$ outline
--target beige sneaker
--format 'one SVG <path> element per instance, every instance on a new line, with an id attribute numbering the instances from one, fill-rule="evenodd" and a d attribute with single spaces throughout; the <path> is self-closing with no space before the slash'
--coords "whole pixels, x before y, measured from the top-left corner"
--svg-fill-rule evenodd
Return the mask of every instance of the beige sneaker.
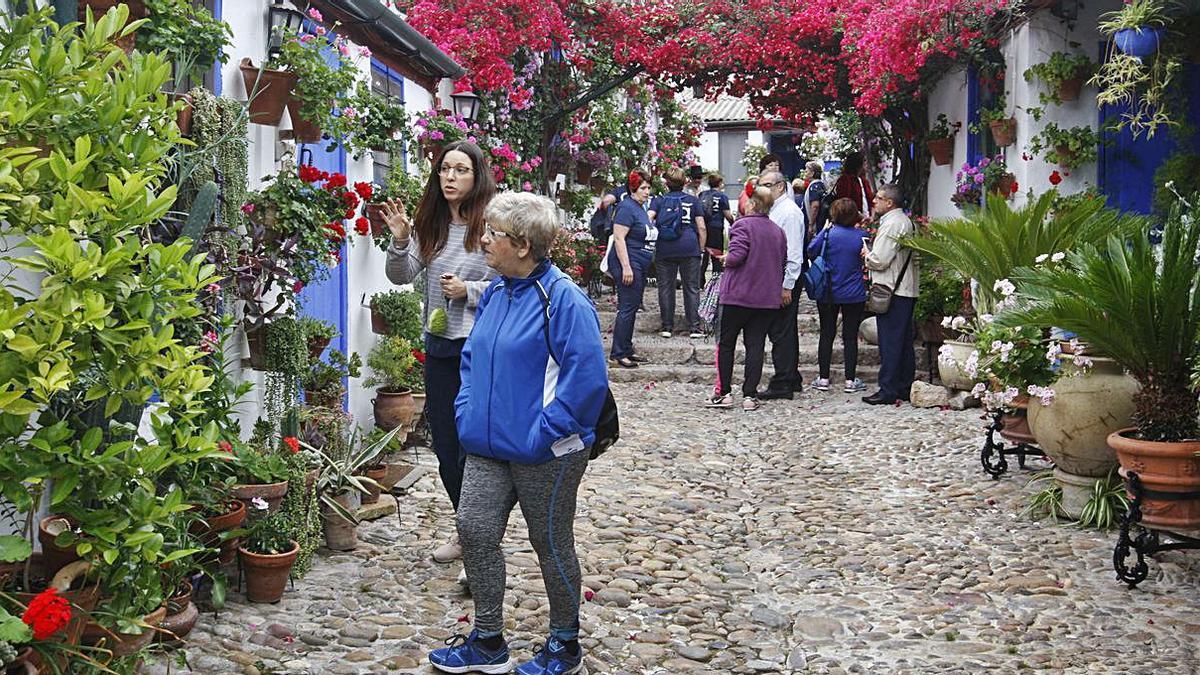
<path id="1" fill-rule="evenodd" d="M 441 564 L 446 564 L 462 558 L 462 548 L 456 535 L 452 540 L 443 545 L 434 551 L 432 557 L 434 561 Z"/>

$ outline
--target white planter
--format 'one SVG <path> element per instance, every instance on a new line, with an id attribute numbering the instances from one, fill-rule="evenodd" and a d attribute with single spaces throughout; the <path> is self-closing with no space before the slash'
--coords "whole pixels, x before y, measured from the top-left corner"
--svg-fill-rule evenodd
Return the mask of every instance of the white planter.
<path id="1" fill-rule="evenodd" d="M 963 365 L 976 349 L 973 343 L 952 340 L 947 340 L 941 349 L 938 359 L 938 372 L 943 386 L 957 390 L 970 391 L 974 386 L 975 380 L 967 375 L 963 369 Z"/>

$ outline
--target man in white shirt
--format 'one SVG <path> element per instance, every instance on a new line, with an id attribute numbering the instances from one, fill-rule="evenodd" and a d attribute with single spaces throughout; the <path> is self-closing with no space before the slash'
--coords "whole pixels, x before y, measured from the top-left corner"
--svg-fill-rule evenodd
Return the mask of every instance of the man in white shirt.
<path id="1" fill-rule="evenodd" d="M 805 232 L 805 220 L 803 212 L 794 200 L 786 197 L 789 185 L 782 173 L 768 170 L 759 176 L 758 187 L 770 187 L 775 200 L 768 217 L 784 230 L 787 240 L 787 258 L 781 295 L 781 307 L 773 321 L 769 333 L 772 345 L 772 358 L 775 371 L 765 391 L 759 393 L 759 399 L 792 399 L 795 392 L 802 388 L 802 379 L 798 370 L 798 341 L 797 308 L 799 297 L 803 289 L 803 271 Z"/>
<path id="2" fill-rule="evenodd" d="M 899 243 L 902 238 L 913 233 L 915 227 L 902 209 L 903 195 L 897 185 L 881 187 L 874 197 L 873 211 L 879 218 L 879 228 L 872 246 L 863 245 L 864 262 L 871 273 L 872 284 L 883 284 L 894 290 L 888 311 L 876 317 L 880 357 L 879 391 L 862 399 L 865 403 L 877 405 L 892 405 L 898 400 L 909 400 L 910 390 L 915 377 L 915 339 L 914 310 L 919 291 L 919 262 L 912 249 L 903 249 Z"/>

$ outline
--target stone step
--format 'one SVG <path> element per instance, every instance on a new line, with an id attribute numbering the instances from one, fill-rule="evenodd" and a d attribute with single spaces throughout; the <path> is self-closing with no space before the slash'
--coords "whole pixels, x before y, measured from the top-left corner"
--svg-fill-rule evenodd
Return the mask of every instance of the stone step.
<path id="1" fill-rule="evenodd" d="M 664 338 L 652 335 L 635 335 L 634 348 L 636 353 L 649 359 L 654 363 L 668 365 L 684 365 L 688 364 L 711 365 L 715 357 L 716 343 L 712 338 L 693 339 L 683 336 Z M 799 362 L 801 366 L 817 364 L 818 342 L 815 336 L 801 335 L 799 339 Z M 860 340 L 858 344 L 858 365 L 877 365 L 879 361 L 879 348 Z M 838 365 L 842 363 L 844 353 L 839 336 L 835 340 L 832 355 L 833 364 Z M 739 364 L 744 363 L 745 349 L 740 339 L 735 351 L 735 361 Z M 764 358 L 766 364 L 772 364 L 770 344 L 768 339 Z M 611 334 L 604 334 L 606 354 L 611 347 Z"/>
<path id="2" fill-rule="evenodd" d="M 652 309 L 648 307 L 643 311 L 639 312 L 634 327 L 635 335 L 642 334 L 657 335 L 662 325 L 661 318 L 657 308 Z M 798 333 L 802 335 L 810 335 L 815 336 L 819 334 L 819 316 L 815 313 L 802 313 L 798 315 Z M 616 315 L 615 309 L 600 309 L 598 313 L 602 330 L 610 333 L 615 323 Z M 678 334 L 686 336 L 688 324 L 680 304 L 678 305 L 674 321 L 674 328 Z M 840 336 L 840 326 L 838 330 Z"/>
<path id="3" fill-rule="evenodd" d="M 646 363 L 635 369 L 624 368 L 610 364 L 609 377 L 611 382 L 638 382 L 647 384 L 655 382 L 676 382 L 706 385 L 710 388 L 715 381 L 715 370 L 713 366 L 696 364 L 678 365 Z M 857 374 L 868 386 L 868 393 L 875 390 L 873 386 L 877 380 L 878 366 L 874 365 L 858 366 Z M 841 386 L 843 379 L 840 361 L 834 360 L 831 369 L 831 378 L 834 388 L 830 393 L 842 394 Z M 818 375 L 816 366 L 801 366 L 800 370 L 806 389 Z M 759 388 L 765 388 L 774 371 L 770 365 L 764 365 L 762 381 Z M 739 365 L 733 372 L 734 388 L 740 387 L 742 369 Z M 921 371 L 918 376 L 925 380 L 927 374 Z"/>

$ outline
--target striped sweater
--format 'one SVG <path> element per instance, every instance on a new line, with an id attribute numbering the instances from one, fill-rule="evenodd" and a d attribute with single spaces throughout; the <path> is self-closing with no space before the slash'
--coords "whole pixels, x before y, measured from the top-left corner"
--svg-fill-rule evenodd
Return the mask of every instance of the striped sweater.
<path id="1" fill-rule="evenodd" d="M 464 224 L 450 224 L 446 245 L 426 266 L 420 258 L 415 234 L 404 248 L 397 248 L 394 244 L 389 247 L 385 271 L 388 279 L 397 284 L 411 283 L 424 273 L 426 279 L 423 324 L 428 332 L 430 312 L 438 307 L 446 309 L 449 329 L 439 337 L 450 339 L 466 338 L 473 328 L 476 307 L 485 290 L 496 276 L 496 272 L 486 265 L 481 248 L 472 254 L 464 249 L 463 242 L 467 229 Z M 440 277 L 445 274 L 453 274 L 466 282 L 467 294 L 465 298 L 449 301 L 441 292 Z"/>

